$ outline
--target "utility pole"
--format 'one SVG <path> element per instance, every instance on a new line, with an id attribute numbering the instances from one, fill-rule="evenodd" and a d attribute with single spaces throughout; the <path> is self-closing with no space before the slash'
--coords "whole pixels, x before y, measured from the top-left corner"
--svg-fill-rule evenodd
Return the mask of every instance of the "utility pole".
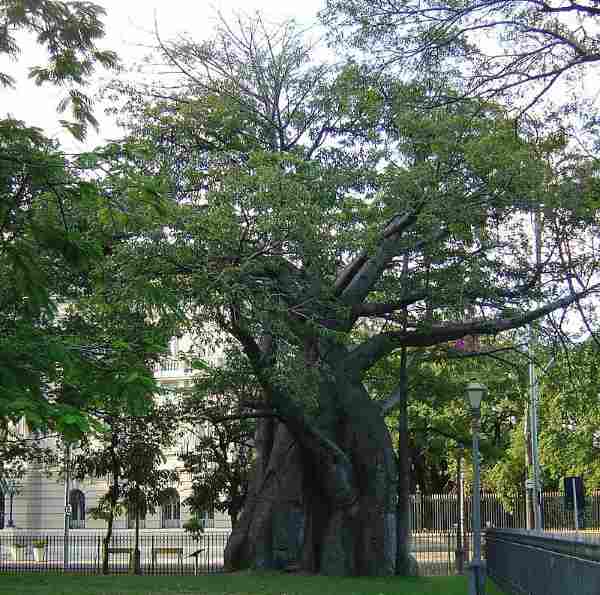
<path id="1" fill-rule="evenodd" d="M 535 366 L 535 347 L 537 338 L 534 327 L 530 324 L 528 333 L 529 385 L 529 403 L 527 409 L 525 432 L 527 446 L 526 451 L 526 466 L 527 470 L 526 489 L 526 512 L 528 529 L 542 530 L 541 478 L 539 461 L 538 440 L 538 384 Z M 534 248 L 535 270 L 537 274 L 541 275 L 541 239 L 542 229 L 539 210 L 532 215 Z"/>
<path id="2" fill-rule="evenodd" d="M 533 481 L 530 475 L 532 463 L 531 430 L 530 402 L 526 406 L 526 410 L 524 430 L 526 447 L 525 452 L 526 477 L 525 482 L 525 507 L 526 527 L 529 531 L 534 527 L 533 501 Z"/>
<path id="3" fill-rule="evenodd" d="M 398 432 L 398 446 L 397 450 L 398 466 L 397 495 L 396 524 L 396 575 L 407 576 L 411 573 L 411 562 L 409 544 L 411 528 L 410 481 L 411 463 L 410 458 L 408 412 L 409 386 L 408 377 L 408 351 L 406 346 L 401 348 L 400 359 L 400 369 L 397 393 L 399 400 L 397 428 Z M 408 273 L 409 259 L 406 253 L 403 260 L 402 277 L 406 277 Z M 405 307 L 402 314 L 404 328 L 406 328 L 408 312 Z"/>
<path id="4" fill-rule="evenodd" d="M 534 352 L 536 337 L 533 329 L 530 325 L 529 330 L 529 369 L 530 403 L 529 407 L 530 421 L 531 455 L 532 477 L 533 481 L 532 498 L 532 504 L 534 523 L 534 528 L 537 532 L 542 530 L 541 492 L 540 485 L 540 471 L 538 441 L 538 383 L 534 360 Z"/>
<path id="5" fill-rule="evenodd" d="M 458 517 L 458 521 L 456 525 L 456 541 L 455 560 L 456 572 L 459 574 L 463 574 L 464 570 L 464 554 L 465 554 L 463 545 L 464 523 L 464 504 L 462 460 L 462 448 L 459 448 L 457 455 L 456 484 L 457 491 Z"/>

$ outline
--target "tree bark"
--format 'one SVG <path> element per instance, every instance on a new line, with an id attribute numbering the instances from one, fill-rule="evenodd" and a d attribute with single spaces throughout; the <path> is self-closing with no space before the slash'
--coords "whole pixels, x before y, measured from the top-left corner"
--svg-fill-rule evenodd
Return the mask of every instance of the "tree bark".
<path id="1" fill-rule="evenodd" d="M 394 573 L 396 556 L 395 517 L 396 470 L 392 443 L 380 409 L 368 396 L 360 381 L 352 380 L 347 371 L 340 369 L 333 382 L 324 383 L 320 403 L 328 403 L 314 420 L 315 431 L 299 423 L 287 424 L 260 419 L 256 442 L 257 461 L 246 505 L 228 543 L 225 554 L 226 565 L 230 570 L 246 567 L 281 569 L 289 567 L 332 575 L 388 575 Z"/>

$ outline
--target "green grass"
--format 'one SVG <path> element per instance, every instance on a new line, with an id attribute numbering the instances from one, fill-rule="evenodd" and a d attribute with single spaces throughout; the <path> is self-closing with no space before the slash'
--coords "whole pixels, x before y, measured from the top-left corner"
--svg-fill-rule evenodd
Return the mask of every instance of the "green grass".
<path id="1" fill-rule="evenodd" d="M 467 595 L 467 582 L 465 577 L 381 578 L 340 578 L 266 573 L 244 572 L 240 573 L 191 577 L 167 576 L 89 576 L 37 574 L 0 575 L 0 595 L 12 595 Z M 486 595 L 502 595 L 489 580 Z"/>

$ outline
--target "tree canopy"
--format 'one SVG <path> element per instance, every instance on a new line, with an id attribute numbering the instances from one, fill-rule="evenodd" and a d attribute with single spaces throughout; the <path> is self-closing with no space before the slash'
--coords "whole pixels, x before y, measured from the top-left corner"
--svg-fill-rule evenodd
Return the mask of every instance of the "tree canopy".
<path id="1" fill-rule="evenodd" d="M 5 425 L 23 418 L 31 429 L 52 428 L 73 439 L 89 428 L 86 406 L 97 406 L 99 400 L 127 387 L 130 403 L 139 407 L 155 387 L 149 365 L 167 345 L 163 334 L 167 317 L 155 322 L 147 316 L 150 306 L 139 296 L 135 303 L 121 301 L 118 275 L 109 277 L 105 261 L 113 235 L 121 236 L 131 224 L 123 203 L 139 199 L 142 184 L 130 179 L 128 194 L 117 197 L 109 178 L 102 187 L 99 183 L 99 166 L 110 150 L 76 156 L 65 156 L 56 142 L 45 137 L 42 131 L 7 117 L 0 121 L 0 271 L 3 281 L 0 293 L 0 418 Z M 91 101 L 81 92 L 98 65 L 115 67 L 116 54 L 99 50 L 95 44 L 104 36 L 103 9 L 93 3 L 41 1 L 30 2 L 10 1 L 0 6 L 0 52 L 19 58 L 18 33 L 31 32 L 47 51 L 50 63 L 31 70 L 38 84 L 52 84 L 69 90 L 74 121 L 65 123 L 76 136 L 84 135 L 87 124 L 95 124 Z M 8 86 L 16 83 L 6 75 L 1 80 Z M 111 171 L 118 177 L 116 164 Z"/>
<path id="2" fill-rule="evenodd" d="M 595 160 L 566 152 L 566 139 L 541 129 L 518 127 L 509 110 L 489 99 L 498 89 L 480 82 L 501 66 L 467 43 L 470 15 L 463 30 L 431 28 L 427 8 L 409 43 L 441 43 L 452 59 L 473 59 L 473 77 L 462 87 L 448 77 L 435 83 L 394 69 L 378 70 L 354 62 L 317 62 L 313 47 L 291 22 L 273 26 L 259 16 L 232 24 L 221 21 L 212 40 L 159 40 L 158 55 L 177 75 L 154 86 L 116 84 L 126 138 L 69 161 L 38 132 L 10 121 L 0 157 L 3 202 L 0 265 L 13 282 L 4 286 L 0 371 L 0 416 L 13 420 L 23 416 L 41 425 L 51 420 L 70 438 L 89 427 L 91 413 L 133 410 L 141 421 L 155 389 L 151 368 L 175 328 L 241 350 L 236 372 L 247 372 L 252 395 L 231 405 L 239 419 L 255 418 L 255 457 L 245 505 L 225 552 L 227 566 L 281 567 L 281 551 L 293 552 L 304 569 L 336 574 L 386 574 L 394 571 L 397 464 L 385 415 L 397 405 L 400 383 L 374 376 L 409 350 L 436 348 L 432 359 L 456 351 L 453 341 L 487 335 L 490 351 L 499 336 L 539 320 L 550 330 L 561 326 L 571 310 L 582 313 L 598 291 L 597 180 Z M 110 63 L 111 55 L 96 56 L 95 41 L 101 33 L 97 6 L 43 1 L 34 5 L 59 12 L 9 14 L 10 23 L 35 28 L 56 18 L 64 25 L 84 10 L 81 43 L 69 51 L 70 35 L 55 32 L 50 68 L 34 71 L 40 80 L 81 82 L 96 61 Z M 349 3 L 339 14 L 384 42 L 405 43 L 394 30 L 374 29 L 378 24 L 380 4 Z M 415 384 L 432 388 L 439 382 L 440 370 L 433 364 L 420 367 Z M 423 399 L 412 408 L 413 418 L 425 419 L 440 403 Z M 197 417 L 197 399 L 225 388 L 199 384 L 188 408 Z M 560 46 L 547 55 L 564 61 L 570 46 Z M 446 412 L 458 413 L 458 402 L 442 398 Z M 432 97 L 458 98 L 432 110 Z M 150 475 L 160 457 L 158 447 L 146 471 Z M 197 495 L 205 503 L 206 491 L 199 481 Z M 142 490 L 142 478 L 135 476 L 133 490 Z"/>
<path id="3" fill-rule="evenodd" d="M 521 110 L 526 110 L 548 93 L 560 81 L 571 81 L 585 73 L 600 59 L 600 40 L 598 36 L 599 9 L 593 1 L 567 3 L 552 1 L 525 0 L 507 3 L 496 0 L 448 2 L 416 2 L 412 0 L 354 0 L 348 1 L 328 0 L 321 15 L 325 23 L 331 27 L 335 36 L 368 50 L 368 57 L 375 56 L 387 65 L 395 63 L 409 68 L 413 75 L 432 81 L 435 77 L 449 75 L 462 83 L 460 94 L 485 98 L 521 95 L 525 100 L 517 104 Z"/>
<path id="4" fill-rule="evenodd" d="M 169 194 L 168 218 L 158 227 L 140 231 L 137 242 L 115 245 L 111 258 L 142 286 L 176 286 L 197 333 L 205 332 L 208 320 L 239 343 L 264 394 L 260 409 L 268 408 L 291 436 L 304 461 L 300 475 L 316 477 L 330 514 L 310 538 L 319 541 L 320 560 L 307 541 L 307 564 L 334 572 L 385 572 L 394 557 L 384 531 L 394 499 L 395 464 L 380 407 L 366 392 L 362 379 L 369 369 L 402 347 L 429 347 L 476 334 L 493 336 L 520 327 L 595 293 L 593 252 L 576 259 L 561 259 L 558 245 L 566 238 L 583 237 L 595 218 L 585 192 L 569 192 L 569 181 L 556 176 L 547 157 L 553 144 L 515 134 L 514 122 L 500 106 L 477 99 L 451 104 L 437 111 L 422 110 L 428 91 L 391 74 L 381 77 L 353 64 L 337 66 L 312 62 L 309 49 L 290 23 L 272 30 L 259 18 L 232 26 L 222 23 L 213 41 L 198 43 L 188 40 L 161 44 L 162 55 L 181 75 L 176 92 L 159 88 L 127 89 L 130 99 L 126 107 L 132 140 L 153 148 L 154 153 L 138 168 L 161 173 Z M 252 547 L 251 540 L 263 501 L 257 491 L 277 488 L 254 486 L 228 553 L 232 562 Z M 337 536 L 344 526 L 359 540 L 373 538 L 376 548 L 341 552 Z M 538 265 L 534 264 L 529 217 L 544 217 Z M 287 436 L 282 429 L 268 450 L 271 457 L 282 457 Z M 575 287 L 567 281 L 575 273 L 583 284 Z M 139 244 L 148 245 L 140 266 Z"/>
<path id="5" fill-rule="evenodd" d="M 70 108 L 73 120 L 60 120 L 61 124 L 80 140 L 84 138 L 89 124 L 97 128 L 98 123 L 93 114 L 93 101 L 85 94 L 85 86 L 98 65 L 111 69 L 117 68 L 118 60 L 115 52 L 98 48 L 96 44 L 106 34 L 101 18 L 107 13 L 100 5 L 89 2 L 82 2 L 47 0 L 5 0 L 0 8 L 0 53 L 17 60 L 21 52 L 18 33 L 26 32 L 35 36 L 36 42 L 47 50 L 48 63 L 31 67 L 29 75 L 39 86 L 49 84 L 66 88 L 68 94 L 62 98 L 58 107 L 61 113 Z M 0 86 L 15 87 L 16 80 L 7 73 L 0 72 Z"/>

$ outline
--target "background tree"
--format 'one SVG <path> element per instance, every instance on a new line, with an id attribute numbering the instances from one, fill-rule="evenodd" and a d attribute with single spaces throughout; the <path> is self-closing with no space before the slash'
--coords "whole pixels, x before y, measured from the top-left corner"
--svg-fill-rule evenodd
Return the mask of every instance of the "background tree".
<path id="1" fill-rule="evenodd" d="M 157 505 L 161 504 L 164 492 L 178 480 L 177 470 L 165 468 L 166 451 L 175 445 L 178 438 L 176 428 L 178 416 L 176 407 L 170 403 L 151 405 L 143 415 L 131 415 L 122 409 L 118 400 L 115 408 L 96 412 L 101 425 L 98 431 L 81 441 L 71 461 L 72 476 L 80 480 L 91 478 L 99 479 L 110 478 L 108 490 L 91 514 L 106 521 L 108 526 L 103 541 L 102 573 L 108 573 L 108 555 L 115 517 L 125 510 L 135 518 L 135 554 L 133 568 L 139 574 L 139 521 L 146 511 L 152 513 Z"/>
<path id="2" fill-rule="evenodd" d="M 255 413 L 250 409 L 262 402 L 261 391 L 252 371 L 238 350 L 228 349 L 223 362 L 217 367 L 206 367 L 202 376 L 195 380 L 193 392 L 183 402 L 183 419 L 193 434 L 192 445 L 182 456 L 185 468 L 192 480 L 192 493 L 185 502 L 198 518 L 210 511 L 216 510 L 228 514 L 234 527 L 246 500 L 254 455 Z"/>
<path id="3" fill-rule="evenodd" d="M 153 375 L 154 364 L 165 350 L 172 333 L 172 324 L 166 316 L 148 320 L 145 303 L 133 303 L 120 300 L 118 287 L 113 276 L 111 282 L 100 285 L 103 291 L 96 291 L 65 307 L 61 322 L 67 336 L 75 337 L 77 342 L 94 347 L 84 363 L 64 370 L 55 401 L 85 423 L 86 434 L 67 432 L 68 428 L 60 428 L 67 441 L 81 440 L 71 463 L 73 476 L 80 479 L 93 478 L 101 479 L 110 478 L 110 487 L 93 513 L 107 522 L 107 531 L 104 539 L 103 572 L 108 572 L 108 549 L 112 534 L 114 519 L 130 499 L 138 504 L 131 509 L 138 510 L 142 499 L 151 510 L 156 501 L 156 493 L 170 477 L 169 472 L 158 470 L 162 463 L 162 451 L 175 443 L 178 419 L 176 408 L 169 402 L 163 405 L 154 400 L 160 389 Z M 103 272 L 100 266 L 95 273 Z"/>
<path id="4" fill-rule="evenodd" d="M 546 485 L 558 490 L 562 478 L 567 476 L 582 475 L 590 489 L 600 489 L 600 469 L 598 465 L 598 454 L 600 446 L 600 420 L 598 406 L 600 390 L 597 374 L 598 360 L 598 348 L 593 340 L 589 339 L 584 343 L 574 347 L 563 353 L 549 369 L 541 384 L 540 425 L 540 454 Z"/>
<path id="5" fill-rule="evenodd" d="M 525 0 L 508 4 L 497 0 L 478 2 L 466 0 L 457 3 L 415 2 L 411 0 L 340 1 L 328 0 L 321 16 L 335 36 L 367 50 L 369 56 L 388 66 L 395 64 L 432 83 L 438 76 L 460 82 L 459 96 L 490 98 L 524 96 L 524 101 L 516 103 L 520 110 L 525 111 L 543 97 L 560 81 L 571 83 L 590 70 L 600 58 L 600 40 L 597 34 L 600 12 L 594 1 L 587 1 L 568 4 L 551 0 L 545 1 Z M 570 103 L 582 98 L 573 96 Z M 456 96 L 447 99 L 456 100 Z"/>

